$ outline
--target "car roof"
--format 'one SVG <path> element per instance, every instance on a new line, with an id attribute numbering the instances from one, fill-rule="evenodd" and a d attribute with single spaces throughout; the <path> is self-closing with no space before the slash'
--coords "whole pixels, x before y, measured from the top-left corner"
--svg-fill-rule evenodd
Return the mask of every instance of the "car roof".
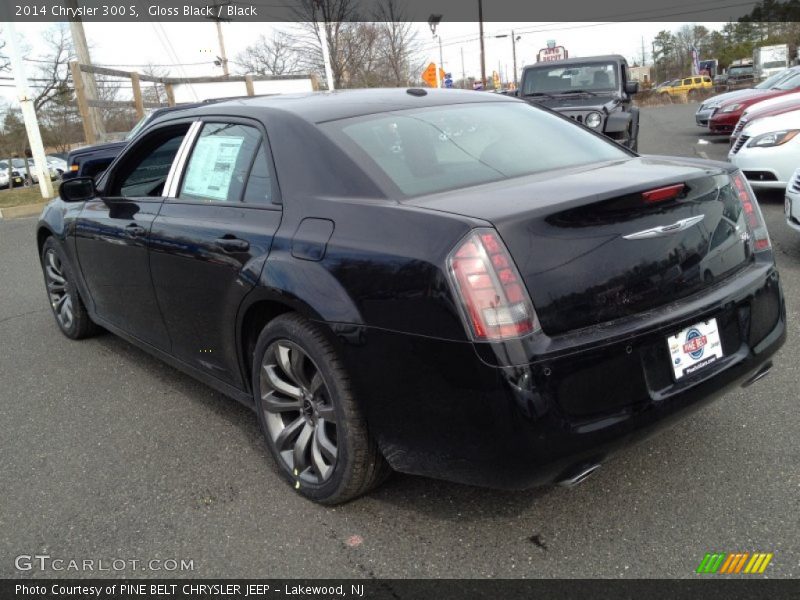
<path id="1" fill-rule="evenodd" d="M 534 68 L 546 66 L 566 66 L 599 62 L 623 62 L 627 63 L 626 59 L 621 55 L 600 55 L 602 56 L 578 57 L 555 61 L 547 61 L 530 64 L 525 66 L 524 68 Z"/>
<path id="2" fill-rule="evenodd" d="M 270 112 L 274 114 L 287 113 L 313 123 L 317 123 L 367 115 L 418 108 L 473 103 L 502 102 L 521 102 L 517 99 L 504 95 L 474 91 L 447 89 L 399 88 L 373 88 L 353 90 L 339 90 L 331 92 L 314 92 L 237 98 L 203 105 L 185 110 L 188 116 L 218 115 L 223 114 L 234 116 L 257 116 Z M 159 117 L 154 123 L 163 119 Z"/>

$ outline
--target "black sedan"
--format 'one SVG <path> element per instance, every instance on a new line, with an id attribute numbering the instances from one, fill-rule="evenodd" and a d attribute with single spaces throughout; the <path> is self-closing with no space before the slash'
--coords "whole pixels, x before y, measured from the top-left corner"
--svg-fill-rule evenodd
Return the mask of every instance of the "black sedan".
<path id="1" fill-rule="evenodd" d="M 502 95 L 411 89 L 358 91 L 234 100 L 177 112 L 152 120 L 97 181 L 80 177 L 65 182 L 38 222 L 37 241 L 48 295 L 60 331 L 76 340 L 106 328 L 254 409 L 280 472 L 299 493 L 322 503 L 342 502 L 369 491 L 393 470 L 506 489 L 583 480 L 621 444 L 643 436 L 735 386 L 749 385 L 766 374 L 786 336 L 785 306 L 769 238 L 757 202 L 743 175 L 728 164 L 664 157 L 642 157 L 557 114 Z"/>

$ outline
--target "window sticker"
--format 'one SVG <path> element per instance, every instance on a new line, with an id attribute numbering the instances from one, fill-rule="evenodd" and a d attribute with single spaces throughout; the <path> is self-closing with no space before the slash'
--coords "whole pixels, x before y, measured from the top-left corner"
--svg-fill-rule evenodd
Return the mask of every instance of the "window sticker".
<path id="1" fill-rule="evenodd" d="M 183 187 L 183 194 L 220 201 L 228 201 L 228 193 L 239 153 L 244 141 L 242 137 L 222 136 L 211 136 L 198 138 L 190 160 Z"/>

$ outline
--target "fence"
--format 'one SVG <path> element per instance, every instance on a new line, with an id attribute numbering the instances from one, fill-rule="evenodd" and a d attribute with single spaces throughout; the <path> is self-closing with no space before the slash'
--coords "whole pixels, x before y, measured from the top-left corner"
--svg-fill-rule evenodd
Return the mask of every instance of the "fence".
<path id="1" fill-rule="evenodd" d="M 157 108 L 185 102 L 232 96 L 253 96 L 258 93 L 281 93 L 289 91 L 319 90 L 317 76 L 312 74 L 270 75 L 242 75 L 187 77 L 162 77 L 109 68 L 83 64 L 73 61 L 70 67 L 78 108 L 83 126 L 86 143 L 93 144 L 103 137 L 104 128 L 97 109 L 134 108 L 137 118 L 143 118 L 146 108 Z M 93 83 L 94 74 L 130 80 L 133 100 L 104 100 L 96 98 L 93 92 L 96 88 Z M 141 83 L 147 82 L 163 86 L 166 102 L 145 101 Z M 195 87 L 206 87 L 207 95 L 202 98 L 197 97 Z M 182 92 L 190 89 L 194 99 L 189 99 L 187 94 Z"/>

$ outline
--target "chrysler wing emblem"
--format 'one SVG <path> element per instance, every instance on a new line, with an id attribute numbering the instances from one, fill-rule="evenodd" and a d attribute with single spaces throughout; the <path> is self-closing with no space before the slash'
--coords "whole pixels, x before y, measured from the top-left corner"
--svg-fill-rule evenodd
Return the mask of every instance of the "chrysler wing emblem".
<path id="1" fill-rule="evenodd" d="M 681 231 L 685 230 L 698 223 L 704 219 L 704 214 L 680 220 L 672 224 L 653 228 L 622 236 L 624 239 L 635 240 L 659 237 L 672 234 Z"/>

